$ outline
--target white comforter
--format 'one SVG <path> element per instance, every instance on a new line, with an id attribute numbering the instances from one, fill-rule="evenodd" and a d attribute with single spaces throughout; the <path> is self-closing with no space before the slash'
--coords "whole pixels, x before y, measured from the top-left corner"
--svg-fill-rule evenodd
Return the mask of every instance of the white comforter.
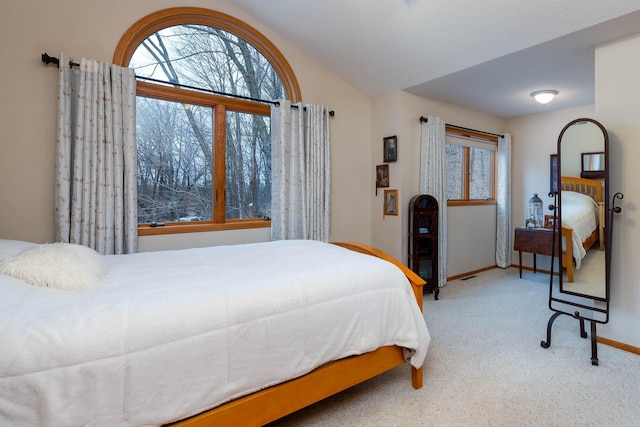
<path id="1" fill-rule="evenodd" d="M 597 203 L 590 197 L 580 193 L 569 191 L 562 191 L 561 199 L 562 201 L 562 221 L 563 225 L 573 228 L 572 237 L 573 242 L 572 246 L 576 269 L 580 268 L 582 260 L 586 254 L 583 243 L 592 233 L 598 226 L 599 209 Z"/>
<path id="2" fill-rule="evenodd" d="M 67 292 L 34 287 L 0 273 L 0 425 L 112 426 L 125 425 L 154 425 L 182 419 L 242 395 L 304 374 L 326 362 L 393 344 L 407 347 L 406 355 L 412 366 L 421 367 L 431 338 L 407 280 L 398 268 L 387 262 L 332 245 L 309 241 L 281 241 L 276 242 L 114 256 L 107 257 L 111 267 L 107 279 L 97 288 L 85 291 Z"/>

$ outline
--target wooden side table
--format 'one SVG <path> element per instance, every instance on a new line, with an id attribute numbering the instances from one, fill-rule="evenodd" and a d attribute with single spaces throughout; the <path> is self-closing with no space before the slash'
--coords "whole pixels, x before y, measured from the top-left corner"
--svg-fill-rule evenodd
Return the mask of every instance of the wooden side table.
<path id="1" fill-rule="evenodd" d="M 528 252 L 533 254 L 533 271 L 536 272 L 536 254 L 551 256 L 552 252 L 553 229 L 549 228 L 533 228 L 515 227 L 514 244 L 514 250 L 519 251 L 519 269 L 520 279 L 522 276 L 522 252 Z M 559 243 L 560 239 L 559 233 L 556 231 L 556 240 L 555 257 L 561 257 L 562 255 Z"/>

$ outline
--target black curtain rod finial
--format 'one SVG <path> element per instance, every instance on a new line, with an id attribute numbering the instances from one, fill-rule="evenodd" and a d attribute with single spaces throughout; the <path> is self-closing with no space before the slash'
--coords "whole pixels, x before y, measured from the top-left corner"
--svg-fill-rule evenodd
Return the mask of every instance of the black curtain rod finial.
<path id="1" fill-rule="evenodd" d="M 51 56 L 44 52 L 41 56 L 41 61 L 46 65 L 52 63 L 56 65 L 58 67 L 60 66 L 60 62 L 59 58 Z M 78 66 L 81 64 L 70 61 L 69 62 L 69 67 Z"/>
<path id="2" fill-rule="evenodd" d="M 54 65 L 59 66 L 59 59 L 51 56 L 46 53 L 43 53 L 41 56 L 41 61 L 46 65 L 50 64 L 51 63 L 56 64 Z"/>

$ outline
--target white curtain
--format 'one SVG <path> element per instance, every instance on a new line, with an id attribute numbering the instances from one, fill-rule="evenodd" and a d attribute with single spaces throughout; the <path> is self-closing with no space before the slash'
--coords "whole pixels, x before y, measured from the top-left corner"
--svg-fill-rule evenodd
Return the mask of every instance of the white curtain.
<path id="1" fill-rule="evenodd" d="M 511 266 L 512 243 L 511 234 L 512 231 L 511 226 L 511 134 L 505 134 L 498 138 L 497 167 L 498 171 L 497 188 L 497 225 L 496 248 L 496 265 L 502 268 L 506 268 Z"/>
<path id="2" fill-rule="evenodd" d="M 444 287 L 447 282 L 447 207 L 446 184 L 446 158 L 445 121 L 439 117 L 427 116 L 427 121 L 422 123 L 421 132 L 420 191 L 421 194 L 427 194 L 433 196 L 438 202 L 439 211 L 438 232 L 438 287 Z"/>
<path id="3" fill-rule="evenodd" d="M 290 101 L 282 100 L 271 108 L 272 146 L 272 193 L 271 236 L 272 240 L 292 239 L 304 239 L 324 241 L 330 241 L 330 185 L 330 153 L 329 112 L 327 107 L 297 103 L 293 108 Z"/>
<path id="4" fill-rule="evenodd" d="M 61 53 L 59 71 L 55 201 L 56 213 L 55 224 L 56 240 L 84 245 L 95 249 L 102 254 L 134 253 L 137 249 L 137 217 L 135 115 L 136 89 L 134 70 L 82 58 L 79 67 L 69 67 L 69 58 Z"/>

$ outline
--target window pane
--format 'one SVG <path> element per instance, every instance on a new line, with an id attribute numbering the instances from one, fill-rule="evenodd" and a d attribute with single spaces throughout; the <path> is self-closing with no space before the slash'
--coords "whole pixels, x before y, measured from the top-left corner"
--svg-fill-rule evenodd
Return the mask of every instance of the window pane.
<path id="1" fill-rule="evenodd" d="M 221 224 L 230 219 L 259 218 L 270 215 L 271 185 L 270 118 L 246 112 L 264 111 L 264 105 L 249 99 L 271 100 L 287 98 L 281 78 L 267 58 L 274 53 L 266 47 L 265 54 L 245 40 L 226 30 L 208 25 L 185 23 L 160 29 L 148 35 L 136 48 L 128 64 L 140 79 L 151 78 L 150 85 L 140 85 L 138 92 L 138 134 L 140 159 L 138 166 L 139 199 L 138 204 L 139 222 L 210 221 Z M 226 104 L 232 97 L 215 96 L 210 93 L 236 95 L 261 108 Z M 216 127 L 226 126 L 226 140 L 214 140 Z M 219 105 L 227 110 L 226 118 L 213 114 L 212 108 Z M 183 87 L 181 91 L 165 90 L 161 88 L 172 85 Z M 162 97 L 165 101 L 142 98 L 149 93 L 154 97 Z M 224 153 L 224 159 L 214 158 L 215 153 Z M 213 170 L 215 163 L 226 171 Z M 212 205 L 224 199 L 225 205 Z M 224 198 L 217 192 L 224 187 Z"/>
<path id="2" fill-rule="evenodd" d="M 492 198 L 493 181 L 492 160 L 493 152 L 487 149 L 475 148 L 470 148 L 470 171 L 469 198 L 472 200 L 484 200 Z"/>
<path id="3" fill-rule="evenodd" d="M 202 25 L 179 25 L 162 29 L 150 36 L 141 43 L 132 56 L 129 67 L 134 68 L 137 76 L 149 77 L 172 83 L 177 83 L 203 89 L 255 98 L 271 100 L 285 98 L 284 89 L 280 78 L 273 67 L 265 57 L 249 43 L 235 35 L 221 29 Z"/>
<path id="4" fill-rule="evenodd" d="M 464 167 L 464 147 L 453 144 L 446 144 L 446 168 L 447 198 L 451 200 L 458 200 L 463 199 Z"/>
<path id="5" fill-rule="evenodd" d="M 213 112 L 211 108 L 137 96 L 136 104 L 137 126 L 137 148 L 138 158 L 137 171 L 138 203 L 138 223 L 159 222 L 212 220 L 212 134 Z"/>
<path id="6" fill-rule="evenodd" d="M 255 218 L 270 216 L 271 196 L 271 149 L 270 118 L 265 116 L 227 111 L 226 177 L 226 219 Z"/>

